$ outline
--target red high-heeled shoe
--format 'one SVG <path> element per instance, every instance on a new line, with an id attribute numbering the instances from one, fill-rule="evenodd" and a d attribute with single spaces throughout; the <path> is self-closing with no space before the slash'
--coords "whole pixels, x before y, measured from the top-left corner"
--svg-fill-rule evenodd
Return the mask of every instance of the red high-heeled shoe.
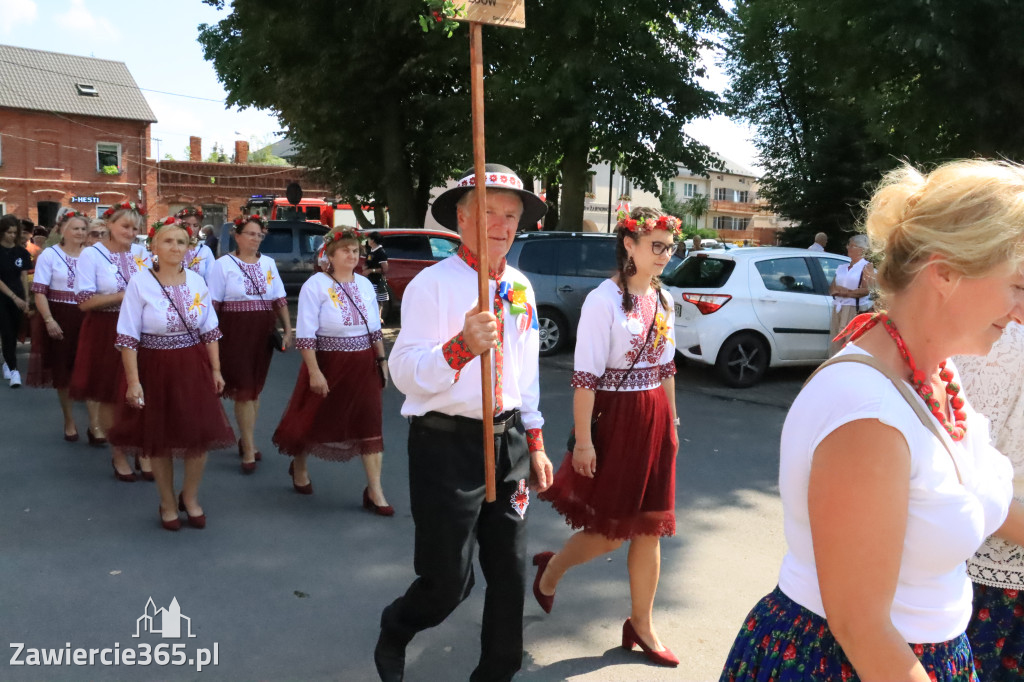
<path id="1" fill-rule="evenodd" d="M 137 479 L 134 472 L 127 474 L 123 474 L 118 471 L 115 464 L 112 458 L 112 466 L 114 474 L 117 480 L 121 482 L 135 482 Z"/>
<path id="2" fill-rule="evenodd" d="M 622 632 L 622 647 L 631 651 L 634 645 L 638 645 L 643 651 L 649 661 L 658 665 L 669 667 L 677 667 L 681 661 L 666 647 L 661 651 L 655 651 L 645 644 L 642 639 L 638 636 L 631 623 L 631 619 L 627 618 L 623 625 Z"/>
<path id="3" fill-rule="evenodd" d="M 143 480 L 151 482 L 155 481 L 154 475 L 152 471 L 146 471 L 141 469 L 140 459 L 138 455 L 136 455 L 134 461 L 134 466 L 138 473 L 138 474 Z"/>
<path id="4" fill-rule="evenodd" d="M 238 452 L 240 458 L 244 457 L 244 452 L 241 440 L 240 438 L 238 441 Z M 255 461 L 261 461 L 262 457 L 261 452 L 257 450 L 255 454 Z"/>
<path id="5" fill-rule="evenodd" d="M 162 507 L 158 505 L 158 516 L 160 517 L 161 525 L 165 530 L 172 531 L 178 531 L 181 527 L 181 523 L 180 518 L 177 517 L 170 521 L 163 519 Z"/>
<path id="6" fill-rule="evenodd" d="M 382 516 L 393 516 L 395 512 L 394 508 L 390 505 L 377 505 L 369 498 L 368 487 L 364 489 L 362 506 L 366 510 Z"/>
<path id="7" fill-rule="evenodd" d="M 553 607 L 553 603 L 555 595 L 546 595 L 541 592 L 540 587 L 540 582 L 550 560 L 554 556 L 554 552 L 547 551 L 536 554 L 533 558 L 533 565 L 538 567 L 533 586 L 533 593 L 537 602 L 546 613 L 550 613 Z"/>
<path id="8" fill-rule="evenodd" d="M 294 489 L 297 493 L 305 495 L 313 495 L 313 487 L 311 482 L 301 486 L 295 482 L 294 475 L 294 459 L 290 464 L 288 472 L 292 479 Z"/>
<path id="9" fill-rule="evenodd" d="M 206 525 L 206 518 L 205 513 L 197 516 L 194 516 L 189 513 L 183 501 L 183 493 L 179 493 L 178 506 L 179 511 L 185 511 L 189 525 L 198 529 L 203 529 Z"/>
<path id="10" fill-rule="evenodd" d="M 88 442 L 90 446 L 101 446 L 107 444 L 107 439 L 98 437 L 93 435 L 90 427 L 87 431 Z"/>

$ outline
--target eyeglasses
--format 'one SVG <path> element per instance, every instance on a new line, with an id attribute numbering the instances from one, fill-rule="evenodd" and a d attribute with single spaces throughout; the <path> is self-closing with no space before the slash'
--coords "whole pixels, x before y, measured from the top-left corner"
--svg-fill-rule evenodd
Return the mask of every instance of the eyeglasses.
<path id="1" fill-rule="evenodd" d="M 679 247 L 678 243 L 665 244 L 661 242 L 653 241 L 651 243 L 652 252 L 656 255 L 661 255 L 667 252 L 670 256 L 676 253 Z"/>
<path id="2" fill-rule="evenodd" d="M 239 236 L 254 238 L 261 240 L 263 240 L 265 236 L 262 232 L 255 233 L 251 232 L 242 232 Z"/>
<path id="3" fill-rule="evenodd" d="M 105 237 L 107 233 L 103 232 L 90 231 L 87 235 L 91 238 L 101 239 Z"/>

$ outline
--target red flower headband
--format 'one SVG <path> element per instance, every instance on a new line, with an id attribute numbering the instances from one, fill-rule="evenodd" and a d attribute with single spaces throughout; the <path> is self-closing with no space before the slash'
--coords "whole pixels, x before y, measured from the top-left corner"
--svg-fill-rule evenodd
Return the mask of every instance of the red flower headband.
<path id="1" fill-rule="evenodd" d="M 185 230 L 191 239 L 193 235 L 191 226 L 174 216 L 169 216 L 161 220 L 151 224 L 147 233 L 147 246 L 150 246 L 157 232 L 161 229 L 168 226 L 175 226 Z"/>
<path id="2" fill-rule="evenodd" d="M 60 219 L 60 224 L 62 224 L 71 218 L 80 217 L 84 218 L 85 216 L 73 210 L 69 210 L 64 213 Z"/>
<path id="3" fill-rule="evenodd" d="M 176 217 L 183 220 L 188 217 L 197 217 L 200 221 L 205 217 L 201 208 L 202 207 L 190 206 L 180 210 L 176 215 Z"/>
<path id="4" fill-rule="evenodd" d="M 241 228 L 246 224 L 250 222 L 254 222 L 258 224 L 261 230 L 267 229 L 267 222 L 265 218 L 256 214 L 252 214 L 247 216 L 245 215 L 240 216 L 233 221 L 236 228 Z"/>
<path id="5" fill-rule="evenodd" d="M 134 202 L 126 200 L 116 205 L 109 207 L 103 214 L 103 219 L 109 219 L 117 212 L 123 210 L 131 210 L 142 216 L 146 216 L 146 209 L 140 205 Z"/>
<path id="6" fill-rule="evenodd" d="M 323 237 L 324 245 L 325 246 L 335 241 L 349 239 L 353 239 L 359 242 L 363 241 L 358 231 L 354 228 L 338 228 L 331 231 Z"/>
<path id="7" fill-rule="evenodd" d="M 652 217 L 636 219 L 629 218 L 628 214 L 624 212 L 619 212 L 616 228 L 630 232 L 636 235 L 654 230 L 665 230 L 671 232 L 676 239 L 682 236 L 682 223 L 678 218 L 671 216 L 663 216 L 656 218 Z"/>

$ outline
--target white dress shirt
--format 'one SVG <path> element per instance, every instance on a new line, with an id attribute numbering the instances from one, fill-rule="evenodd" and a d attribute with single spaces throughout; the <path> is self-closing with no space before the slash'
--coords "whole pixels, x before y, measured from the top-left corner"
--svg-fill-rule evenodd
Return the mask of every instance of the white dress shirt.
<path id="1" fill-rule="evenodd" d="M 272 258 L 261 254 L 257 263 L 248 264 L 230 253 L 216 260 L 211 266 L 206 279 L 213 299 L 219 310 L 233 312 L 265 310 L 274 310 L 287 305 L 285 289 L 275 262 Z"/>
<path id="2" fill-rule="evenodd" d="M 55 245 L 43 250 L 37 259 L 31 291 L 35 294 L 42 294 L 51 302 L 69 303 L 73 304 L 78 303 L 75 294 L 75 285 L 78 267 L 77 262 L 79 258 L 68 256 L 59 246 Z"/>

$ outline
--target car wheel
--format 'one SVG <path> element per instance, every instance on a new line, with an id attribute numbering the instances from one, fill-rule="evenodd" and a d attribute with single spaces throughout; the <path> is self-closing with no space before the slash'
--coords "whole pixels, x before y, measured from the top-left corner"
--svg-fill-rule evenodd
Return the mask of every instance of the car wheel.
<path id="1" fill-rule="evenodd" d="M 769 360 L 769 347 L 762 337 L 752 332 L 740 332 L 727 339 L 720 349 L 716 363 L 716 368 L 723 381 L 731 387 L 742 388 L 749 387 L 761 380 L 768 366 Z"/>
<path id="2" fill-rule="evenodd" d="M 538 321 L 540 340 L 540 356 L 549 356 L 559 352 L 565 345 L 568 339 L 568 325 L 564 317 L 558 311 L 548 308 L 538 309 Z"/>

